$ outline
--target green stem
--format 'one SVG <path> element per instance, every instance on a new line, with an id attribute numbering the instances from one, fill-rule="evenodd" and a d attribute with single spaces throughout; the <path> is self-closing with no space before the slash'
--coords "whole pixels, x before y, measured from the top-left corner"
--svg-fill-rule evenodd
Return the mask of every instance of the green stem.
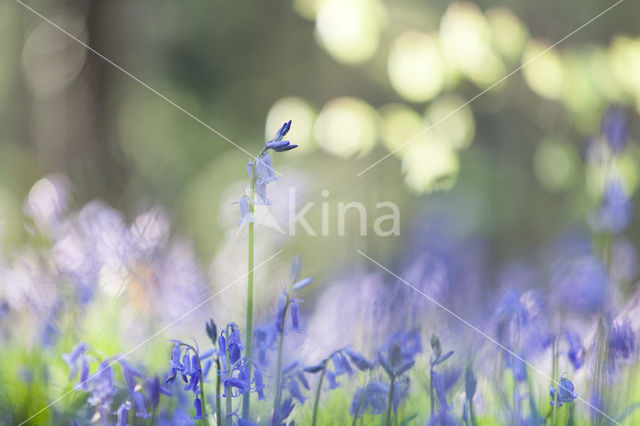
<path id="1" fill-rule="evenodd" d="M 282 393 L 281 391 L 282 375 L 282 358 L 284 334 L 286 316 L 290 300 L 288 294 L 287 294 L 284 308 L 281 320 L 278 347 L 278 353 L 276 373 L 276 395 L 274 401 L 274 418 L 272 422 L 274 424 L 280 424 L 281 419 L 279 418 Z"/>
<path id="2" fill-rule="evenodd" d="M 471 426 L 476 426 L 476 420 L 473 406 L 473 402 L 472 398 L 469 398 L 468 400 L 469 408 L 469 412 L 471 424 Z"/>
<path id="3" fill-rule="evenodd" d="M 247 295 L 246 322 L 246 355 L 248 359 L 252 359 L 253 316 L 253 295 L 254 273 L 254 222 L 249 222 L 248 227 L 248 272 Z M 251 175 L 249 204 L 250 208 L 250 215 L 253 216 L 255 212 L 255 187 L 256 159 L 253 163 Z M 243 396 L 242 415 L 243 419 L 248 419 L 250 412 L 250 392 L 246 392 Z M 250 379 L 252 374 L 252 364 L 248 362 L 248 373 Z"/>
<path id="4" fill-rule="evenodd" d="M 225 414 L 226 418 L 225 424 L 228 426 L 232 426 L 232 415 L 231 417 L 232 409 L 232 393 L 231 395 L 232 390 L 230 385 L 225 385 L 226 403 L 226 410 Z M 228 347 L 225 351 L 226 363 L 226 377 L 229 378 L 231 374 L 231 367 L 229 357 L 229 352 Z M 226 337 L 228 340 L 229 332 L 229 326 L 227 326 L 226 333 Z"/>
<path id="5" fill-rule="evenodd" d="M 361 397 L 355 410 L 352 422 L 352 426 L 356 426 L 357 422 L 361 407 L 362 407 L 363 401 L 364 398 Z M 361 418 L 361 420 L 361 425 L 363 422 Z"/>
<path id="6" fill-rule="evenodd" d="M 326 373 L 326 365 L 325 365 L 320 376 L 316 391 L 316 395 L 315 396 L 313 412 L 312 421 L 312 426 L 316 426 L 317 418 L 317 414 L 320 396 L 324 377 Z"/>
<path id="7" fill-rule="evenodd" d="M 386 423 L 384 423 L 388 426 L 391 426 L 391 414 L 392 410 L 393 398 L 395 387 L 395 378 L 396 377 L 392 376 L 390 378 L 391 380 L 389 393 L 388 400 L 386 416 Z"/>
<path id="8" fill-rule="evenodd" d="M 220 362 L 218 358 L 216 358 L 216 386 L 215 405 L 217 425 L 219 426 L 223 426 L 221 413 L 220 394 Z"/>
<path id="9" fill-rule="evenodd" d="M 430 385 L 429 383 L 430 389 L 430 415 L 433 416 L 434 414 L 434 396 L 433 377 L 433 367 L 431 367 L 430 370 Z"/>

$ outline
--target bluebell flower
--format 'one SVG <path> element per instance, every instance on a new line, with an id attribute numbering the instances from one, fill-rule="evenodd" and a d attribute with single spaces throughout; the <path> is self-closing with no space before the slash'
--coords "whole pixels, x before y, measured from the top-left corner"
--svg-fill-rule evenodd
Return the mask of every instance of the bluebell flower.
<path id="1" fill-rule="evenodd" d="M 353 417 L 359 418 L 364 414 L 369 412 L 375 415 L 383 414 L 386 410 L 388 394 L 389 394 L 389 385 L 379 381 L 373 381 L 368 383 L 364 386 L 357 389 L 349 408 L 350 415 Z"/>
<path id="2" fill-rule="evenodd" d="M 160 397 L 161 393 L 167 396 L 171 396 L 171 392 L 167 388 L 163 386 L 158 376 L 157 375 L 152 378 L 146 379 L 146 384 L 148 391 L 149 404 L 152 410 L 158 407 Z"/>
<path id="3" fill-rule="evenodd" d="M 165 382 L 169 384 L 174 382 L 178 373 L 182 371 L 184 367 L 183 366 L 180 360 L 181 356 L 181 348 L 179 344 L 176 344 L 172 350 L 172 356 L 170 360 L 170 372 L 168 377 Z"/>
<path id="4" fill-rule="evenodd" d="M 548 324 L 547 320 L 548 314 L 547 306 L 538 292 L 528 291 L 521 294 L 516 289 L 511 289 L 503 297 L 497 311 L 497 337 L 499 342 L 508 347 L 516 347 L 518 351 L 526 353 L 530 352 L 534 353 L 546 348 L 551 342 L 551 335 L 548 329 Z"/>
<path id="5" fill-rule="evenodd" d="M 128 426 L 128 417 L 127 413 L 131 408 L 131 403 L 130 401 L 126 401 L 120 405 L 116 412 L 117 418 L 116 426 Z"/>
<path id="6" fill-rule="evenodd" d="M 78 343 L 69 354 L 63 354 L 62 357 L 67 364 L 70 370 L 69 380 L 73 380 L 76 376 L 78 372 L 78 365 L 82 362 L 83 356 L 87 351 L 90 347 L 85 343 Z"/>
<path id="7" fill-rule="evenodd" d="M 621 318 L 614 320 L 611 326 L 609 336 L 609 351 L 613 360 L 623 359 L 625 360 L 630 359 L 635 352 L 636 348 L 635 337 L 628 318 Z"/>
<path id="8" fill-rule="evenodd" d="M 453 355 L 454 351 L 449 351 L 443 355 L 441 345 L 438 337 L 434 334 L 431 339 L 432 355 L 430 358 L 430 366 L 433 367 L 441 364 Z"/>
<path id="9" fill-rule="evenodd" d="M 244 348 L 238 326 L 234 323 L 229 323 L 225 329 L 221 331 L 218 337 L 218 358 L 221 364 L 220 378 L 224 388 L 223 397 L 226 397 L 228 388 L 232 393 L 233 398 L 256 389 L 251 387 L 253 384 L 249 376 L 248 370 L 249 362 L 243 355 Z"/>
<path id="10" fill-rule="evenodd" d="M 554 265 L 551 276 L 551 284 L 554 300 L 564 309 L 586 314 L 596 312 L 603 308 L 609 280 L 605 266 L 592 252 L 570 256 L 563 256 Z"/>
<path id="11" fill-rule="evenodd" d="M 240 200 L 236 202 L 240 208 L 240 215 L 241 217 L 238 223 L 239 227 L 247 223 L 254 222 L 256 221 L 254 215 L 250 213 L 250 208 L 249 199 L 247 196 L 243 196 Z"/>
<path id="12" fill-rule="evenodd" d="M 327 390 L 330 390 L 335 389 L 339 387 L 339 383 L 336 379 L 336 375 L 331 371 L 327 371 L 326 374 L 326 378 L 328 382 L 328 386 Z"/>
<path id="13" fill-rule="evenodd" d="M 443 407 L 438 409 L 429 419 L 428 426 L 458 426 L 460 423 L 451 415 L 450 411 Z"/>
<path id="14" fill-rule="evenodd" d="M 89 387 L 90 395 L 87 401 L 91 406 L 95 406 L 98 412 L 102 416 L 107 416 L 111 411 L 111 407 L 114 395 L 116 394 L 117 390 L 115 386 L 112 369 L 109 361 L 105 360 L 99 366 L 97 371 L 89 383 Z"/>
<path id="15" fill-rule="evenodd" d="M 250 184 L 254 191 L 255 200 L 244 197 L 238 203 L 241 209 L 241 217 L 240 224 L 256 221 L 253 215 L 249 215 L 250 207 L 250 203 L 254 203 L 257 205 L 270 205 L 270 201 L 267 196 L 267 185 L 272 182 L 278 179 L 270 156 L 268 151 L 281 152 L 287 151 L 298 147 L 282 139 L 288 132 L 291 126 L 291 121 L 287 121 L 278 131 L 274 139 L 266 143 L 264 148 L 258 156 L 247 164 L 247 168 Z"/>
<path id="16" fill-rule="evenodd" d="M 337 352 L 332 355 L 332 360 L 334 367 L 334 375 L 339 376 L 345 374 L 352 375 L 353 371 L 349 362 L 345 356 L 341 352 Z"/>
<path id="17" fill-rule="evenodd" d="M 514 379 L 517 383 L 525 382 L 527 378 L 526 364 L 523 362 L 522 357 L 518 357 L 508 354 L 507 357 L 507 364 L 513 373 Z"/>
<path id="18" fill-rule="evenodd" d="M 576 370 L 580 368 L 584 364 L 585 358 L 585 350 L 583 346 L 579 335 L 570 330 L 566 329 L 564 333 L 568 346 L 568 350 L 567 355 L 571 363 Z"/>
<path id="19" fill-rule="evenodd" d="M 135 413 L 136 417 L 141 418 L 148 418 L 152 415 L 148 413 L 146 409 L 146 403 L 143 395 L 139 391 L 135 391 L 132 396 L 133 404 L 135 408 Z"/>
<path id="20" fill-rule="evenodd" d="M 78 382 L 74 385 L 74 389 L 77 390 L 79 389 L 86 390 L 88 389 L 87 382 L 89 378 L 90 367 L 89 362 L 86 356 L 81 356 L 81 365 L 80 374 L 78 380 Z"/>
<path id="21" fill-rule="evenodd" d="M 296 299 L 292 299 L 290 303 L 290 308 L 292 324 L 292 328 L 297 331 L 300 332 L 301 330 L 299 322 L 299 307 L 298 302 L 300 302 Z"/>
<path id="22" fill-rule="evenodd" d="M 294 149 L 298 145 L 293 145 L 288 141 L 284 141 L 283 138 L 288 132 L 291 126 L 291 120 L 287 121 L 289 122 L 284 123 L 282 127 L 278 130 L 274 139 L 266 143 L 265 148 L 267 149 L 271 149 L 277 152 L 282 152 Z"/>
<path id="23" fill-rule="evenodd" d="M 405 400 L 409 393 L 409 387 L 410 381 L 408 376 L 404 376 L 396 380 L 394 387 L 394 391 L 392 403 L 392 408 L 394 413 L 397 413 L 398 408 L 401 403 Z"/>
<path id="24" fill-rule="evenodd" d="M 597 230 L 604 230 L 613 233 L 618 233 L 628 226 L 631 221 L 633 213 L 633 205 L 630 197 L 619 178 L 611 177 L 606 183 L 599 208 L 592 221 L 593 224 Z"/>
<path id="25" fill-rule="evenodd" d="M 292 398 L 287 398 L 282 403 L 280 407 L 279 412 L 277 416 L 282 422 L 291 414 L 295 405 Z M 276 418 L 275 414 L 274 416 L 274 420 Z"/>
<path id="26" fill-rule="evenodd" d="M 141 379 L 143 378 L 142 374 L 128 363 L 128 362 L 121 358 L 118 361 L 121 367 L 124 380 L 127 387 L 127 390 L 131 396 L 135 391 L 136 384 L 137 382 L 136 378 Z"/>
<path id="27" fill-rule="evenodd" d="M 280 142 L 283 138 L 289 131 L 291 127 L 292 122 L 290 119 L 287 123 L 286 121 L 277 132 L 275 138 L 273 139 Z"/>
<path id="28" fill-rule="evenodd" d="M 396 333 L 390 336 L 385 344 L 381 349 L 377 351 L 377 361 L 383 368 L 389 377 L 399 377 L 411 368 L 415 362 L 415 356 L 422 351 L 422 343 L 418 332 L 414 330 L 412 331 L 404 331 Z"/>
<path id="29" fill-rule="evenodd" d="M 550 403 L 552 407 L 553 406 L 562 407 L 563 404 L 572 403 L 576 399 L 577 395 L 574 391 L 574 386 L 572 382 L 568 379 L 562 376 L 559 381 L 557 389 L 552 386 L 550 388 L 550 393 L 551 399 Z M 558 404 L 554 406 L 554 400 Z"/>
<path id="30" fill-rule="evenodd" d="M 447 389 L 443 375 L 436 371 L 433 371 L 431 377 L 432 385 L 435 390 L 436 396 L 438 400 L 440 408 L 446 407 L 447 409 L 451 409 L 452 405 L 450 406 L 447 401 L 446 397 L 446 393 Z"/>
<path id="31" fill-rule="evenodd" d="M 627 140 L 627 118 L 623 108 L 616 106 L 610 106 L 603 115 L 601 123 L 602 132 L 612 152 L 617 153 L 621 152 L 625 147 Z"/>
<path id="32" fill-rule="evenodd" d="M 273 348 L 275 344 L 277 335 L 277 329 L 275 323 L 267 324 L 269 325 L 257 327 L 254 333 L 254 360 L 259 366 L 267 366 L 267 351 Z"/>
<path id="33" fill-rule="evenodd" d="M 258 396 L 258 400 L 266 400 L 264 392 L 265 386 L 264 381 L 261 370 L 258 366 L 255 366 L 254 371 L 254 389 Z"/>
<path id="34" fill-rule="evenodd" d="M 199 420 L 203 419 L 202 410 L 202 403 L 201 401 L 197 396 L 194 400 L 195 415 L 192 419 Z M 206 414 L 205 417 L 207 417 Z"/>
<path id="35" fill-rule="evenodd" d="M 305 278 L 295 283 L 292 287 L 292 288 L 294 291 L 298 291 L 312 283 L 312 279 L 310 278 Z"/>
<path id="36" fill-rule="evenodd" d="M 247 420 L 242 418 L 238 418 L 237 422 L 237 426 L 257 426 L 257 424 L 255 423 L 253 423 Z"/>
<path id="37" fill-rule="evenodd" d="M 350 347 L 345 347 L 344 352 L 349 358 L 349 359 L 359 370 L 364 371 L 372 368 L 373 366 L 366 358 L 359 353 L 354 350 Z"/>
<path id="38" fill-rule="evenodd" d="M 213 344 L 215 347 L 215 345 L 217 341 L 217 327 L 213 319 L 211 319 L 206 323 L 205 327 L 205 330 L 207 335 Z"/>
<path id="39" fill-rule="evenodd" d="M 184 390 L 193 393 L 194 397 L 197 397 L 200 391 L 200 377 L 202 372 L 202 379 L 204 380 L 211 366 L 208 360 L 201 372 L 199 367 L 206 359 L 212 356 L 214 352 L 210 351 L 200 354 L 198 348 L 184 343 L 178 340 L 172 340 L 175 344 L 172 350 L 172 356 L 170 360 L 170 372 L 166 382 L 171 383 L 175 382 L 177 375 L 180 375 L 184 383 Z M 185 348 L 183 353 L 181 348 Z M 200 364 L 197 362 L 200 358 Z"/>

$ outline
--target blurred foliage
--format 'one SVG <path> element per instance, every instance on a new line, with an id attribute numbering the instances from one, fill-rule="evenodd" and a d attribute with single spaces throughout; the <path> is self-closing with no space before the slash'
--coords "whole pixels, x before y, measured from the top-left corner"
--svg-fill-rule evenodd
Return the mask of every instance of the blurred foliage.
<path id="1" fill-rule="evenodd" d="M 448 203 L 467 214 L 468 227 L 488 238 L 492 265 L 523 255 L 551 241 L 561 229 L 586 223 L 587 211 L 602 198 L 604 172 L 583 162 L 586 142 L 600 133 L 600 118 L 609 104 L 622 105 L 629 118 L 631 136 L 640 134 L 640 36 L 637 25 L 640 3 L 624 2 L 560 44 L 553 45 L 602 11 L 611 3 L 538 1 L 478 2 L 350 0 L 319 0 L 208 2 L 36 0 L 28 4 L 171 101 L 253 154 L 284 120 L 293 119 L 292 141 L 302 146 L 275 167 L 304 183 L 304 197 L 317 203 L 307 220 L 318 230 L 321 222 L 320 202 L 362 201 L 373 215 L 378 201 L 391 200 L 401 206 L 403 234 L 428 209 Z M 15 2 L 0 5 L 0 119 L 0 238 L 4 255 L 11 259 L 22 245 L 47 248 L 47 238 L 33 231 L 24 202 L 42 176 L 64 176 L 70 187 L 69 209 L 75 211 L 98 198 L 124 213 L 129 222 L 153 205 L 163 205 L 177 224 L 172 232 L 192 238 L 198 259 L 209 268 L 207 276 L 217 276 L 229 265 L 215 256 L 236 249 L 235 212 L 229 207 L 245 183 L 248 155 Z M 21 369 L 0 369 L 0 412 L 12 406 L 14 419 L 23 418 L 60 392 L 30 383 L 48 383 L 47 373 L 55 376 L 55 383 L 64 382 L 64 365 L 57 356 L 29 351 L 28 341 L 23 346 L 0 352 L 1 365 L 15 365 L 18 358 L 34 380 L 24 380 Z M 393 254 L 406 240 L 360 237 L 353 219 L 344 238 L 299 236 L 285 239 L 285 253 L 305 252 L 311 274 L 321 282 L 339 271 L 354 266 L 353 247 Z M 92 305 L 88 326 L 81 334 L 112 354 L 124 349 L 116 328 L 108 327 L 121 313 L 110 299 Z M 630 194 L 638 188 L 640 151 L 632 142 L 614 165 Z M 331 394 L 320 416 L 327 422 L 344 423 L 349 399 L 339 392 Z M 424 396 L 416 392 L 404 412 L 420 411 Z M 75 335 L 69 334 L 51 353 L 67 352 Z M 638 245 L 638 224 L 631 223 L 627 237 Z M 389 157 L 358 177 L 359 173 L 389 153 Z M 165 360 L 155 359 L 152 368 L 162 370 Z M 264 240 L 277 238 L 263 229 Z M 52 366 L 49 372 L 39 370 L 44 363 Z M 337 222 L 332 209 L 331 227 Z M 162 341 L 153 349 L 163 351 Z"/>

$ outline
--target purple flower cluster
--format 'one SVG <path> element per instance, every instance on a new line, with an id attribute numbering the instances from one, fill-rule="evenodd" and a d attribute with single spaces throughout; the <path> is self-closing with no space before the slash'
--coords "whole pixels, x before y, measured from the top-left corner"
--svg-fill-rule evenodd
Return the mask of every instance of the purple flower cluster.
<path id="1" fill-rule="evenodd" d="M 113 415 L 117 417 L 115 423 L 119 426 L 127 424 L 127 413 L 132 407 L 136 418 L 149 419 L 159 406 L 161 393 L 170 397 L 170 391 L 162 385 L 158 376 L 147 377 L 120 356 L 116 356 L 110 359 L 100 360 L 94 355 L 89 345 L 81 343 L 74 347 L 70 353 L 62 355 L 64 360 L 70 368 L 70 380 L 79 379 L 74 386 L 74 390 L 88 393 L 87 404 L 95 409 L 93 418 L 98 420 L 101 424 L 114 424 Z M 126 392 L 122 393 L 114 375 L 113 364 L 119 364 Z M 113 407 L 117 397 L 122 400 L 117 410 L 113 413 Z M 98 363 L 97 369 L 90 375 L 91 363 Z"/>

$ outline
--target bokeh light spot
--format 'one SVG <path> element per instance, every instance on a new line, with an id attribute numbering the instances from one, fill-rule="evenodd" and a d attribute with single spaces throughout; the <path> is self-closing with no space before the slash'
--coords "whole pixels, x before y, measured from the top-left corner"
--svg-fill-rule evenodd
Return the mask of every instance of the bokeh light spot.
<path id="1" fill-rule="evenodd" d="M 561 59 L 556 52 L 552 49 L 545 52 L 548 46 L 541 42 L 532 40 L 527 43 L 521 64 L 527 64 L 522 70 L 525 81 L 534 92 L 540 96 L 545 98 L 556 99 L 560 98 L 563 92 L 564 76 Z"/>
<path id="2" fill-rule="evenodd" d="M 404 34 L 396 40 L 391 50 L 388 60 L 388 70 L 391 83 L 394 89 L 405 99 L 414 102 L 422 102 L 430 100 L 439 93 L 443 86 L 445 69 L 438 45 L 434 37 L 426 34 L 415 32 L 410 32 Z"/>
<path id="3" fill-rule="evenodd" d="M 534 156 L 534 169 L 536 177 L 543 187 L 550 192 L 561 192 L 570 189 L 576 181 L 578 173 L 580 158 L 574 146 L 566 142 L 549 139 L 545 139 L 538 144 Z"/>
<path id="4" fill-rule="evenodd" d="M 422 117 L 414 110 L 402 104 L 387 104 L 380 108 L 381 120 L 381 136 L 384 146 L 390 151 L 398 150 L 393 154 L 401 156 L 406 147 L 397 149 L 425 129 L 426 125 Z"/>
<path id="5" fill-rule="evenodd" d="M 342 157 L 349 157 L 358 153 L 363 154 L 367 152 L 374 146 L 376 138 L 377 118 L 376 111 L 362 100 L 348 97 L 335 98 L 326 104 L 319 115 L 314 128 L 314 134 L 321 148 L 330 153 Z"/>
<path id="6" fill-rule="evenodd" d="M 440 29 L 440 40 L 442 51 L 447 62 L 456 67 L 469 78 L 480 86 L 485 87 L 491 84 L 504 74 L 504 67 L 500 58 L 491 48 L 491 33 L 484 16 L 479 8 L 471 3 L 457 2 L 450 5 L 442 19 Z"/>
<path id="7" fill-rule="evenodd" d="M 361 63 L 369 59 L 376 53 L 379 43 L 380 31 L 385 19 L 385 12 L 382 4 L 375 0 L 326 0 L 321 5 L 316 17 L 316 34 L 322 46 L 338 61 L 350 64 Z"/>
<path id="8" fill-rule="evenodd" d="M 523 48 L 525 43 L 528 38 L 528 30 L 521 20 L 509 9 L 502 7 L 496 7 L 486 11 L 485 15 L 491 31 L 493 44 L 503 57 L 512 61 L 520 57 Z"/>
<path id="9" fill-rule="evenodd" d="M 462 106 L 465 102 L 462 98 L 452 95 L 446 95 L 437 99 L 427 107 L 425 114 L 426 121 L 435 127 L 429 130 L 439 139 L 445 140 L 450 143 L 452 147 L 459 150 L 468 147 L 472 142 L 475 131 L 475 122 L 473 114 L 469 106 Z"/>
<path id="10" fill-rule="evenodd" d="M 442 190 L 450 188 L 455 182 L 459 171 L 459 160 L 457 154 L 446 141 L 440 140 L 436 138 L 429 138 L 429 140 L 409 144 L 403 153 L 402 160 L 402 169 L 404 173 L 405 181 L 410 188 L 418 192 L 431 192 L 437 190 Z"/>

